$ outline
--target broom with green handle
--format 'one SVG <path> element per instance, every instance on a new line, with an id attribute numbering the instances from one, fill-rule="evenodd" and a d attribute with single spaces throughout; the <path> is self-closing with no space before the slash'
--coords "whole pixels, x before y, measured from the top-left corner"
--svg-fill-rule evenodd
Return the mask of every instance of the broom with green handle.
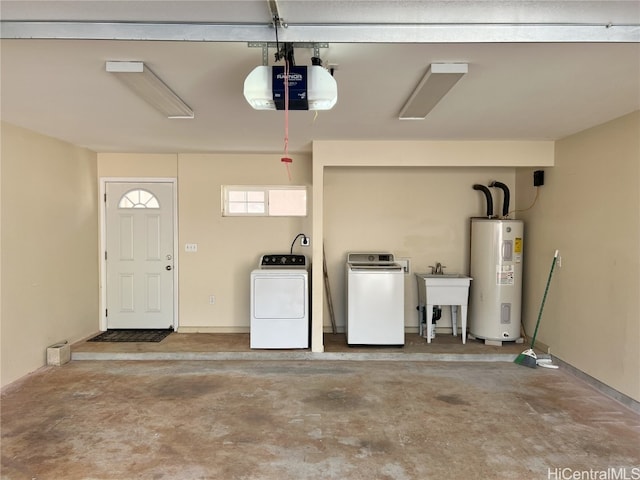
<path id="1" fill-rule="evenodd" d="M 556 250 L 554 256 L 551 266 L 544 293 L 540 307 L 536 324 L 533 337 L 532 338 L 530 348 L 518 355 L 514 361 L 514 363 L 532 368 L 537 368 L 537 357 L 533 349 L 541 319 L 544 306 L 558 255 L 558 250 Z"/>

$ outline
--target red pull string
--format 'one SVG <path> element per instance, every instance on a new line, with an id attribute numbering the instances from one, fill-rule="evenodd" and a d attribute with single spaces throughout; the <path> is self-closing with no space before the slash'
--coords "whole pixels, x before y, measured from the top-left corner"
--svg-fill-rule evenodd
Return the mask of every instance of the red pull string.
<path id="1" fill-rule="evenodd" d="M 292 162 L 292 160 L 288 155 L 289 126 L 289 62 L 285 57 L 284 78 L 285 102 L 284 106 L 285 120 L 284 152 L 284 157 L 281 158 L 281 162 L 285 163 L 288 177 L 291 182 L 291 174 L 289 166 Z"/>

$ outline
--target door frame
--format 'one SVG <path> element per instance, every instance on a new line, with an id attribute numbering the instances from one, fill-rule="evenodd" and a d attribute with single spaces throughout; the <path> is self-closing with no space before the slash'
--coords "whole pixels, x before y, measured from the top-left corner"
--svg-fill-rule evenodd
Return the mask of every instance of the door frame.
<path id="1" fill-rule="evenodd" d="M 178 280 L 179 276 L 178 239 L 178 217 L 177 194 L 177 178 L 173 177 L 99 177 L 99 200 L 101 205 L 99 209 L 100 237 L 99 251 L 100 285 L 99 330 L 106 331 L 107 327 L 106 304 L 107 306 L 106 291 L 106 261 L 105 257 L 106 243 L 106 187 L 107 183 L 128 183 L 132 184 L 147 183 L 171 183 L 173 192 L 173 260 L 173 330 L 177 332 L 179 324 L 178 311 Z"/>

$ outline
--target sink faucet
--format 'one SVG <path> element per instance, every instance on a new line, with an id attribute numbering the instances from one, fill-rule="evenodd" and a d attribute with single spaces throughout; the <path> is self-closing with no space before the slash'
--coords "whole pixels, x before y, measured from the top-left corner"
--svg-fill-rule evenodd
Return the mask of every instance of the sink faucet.
<path id="1" fill-rule="evenodd" d="M 444 273 L 444 268 L 446 268 L 446 266 L 444 266 L 439 262 L 437 262 L 435 266 L 429 266 L 430 269 L 431 267 L 431 273 L 437 275 L 443 275 Z"/>

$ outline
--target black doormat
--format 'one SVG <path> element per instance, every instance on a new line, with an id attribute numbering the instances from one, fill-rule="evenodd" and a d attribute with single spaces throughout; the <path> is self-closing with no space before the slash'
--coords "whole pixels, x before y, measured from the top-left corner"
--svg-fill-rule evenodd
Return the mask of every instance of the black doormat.
<path id="1" fill-rule="evenodd" d="M 90 339 L 87 341 L 94 342 L 160 342 L 170 334 L 173 333 L 173 329 L 113 329 L 105 331 Z"/>

